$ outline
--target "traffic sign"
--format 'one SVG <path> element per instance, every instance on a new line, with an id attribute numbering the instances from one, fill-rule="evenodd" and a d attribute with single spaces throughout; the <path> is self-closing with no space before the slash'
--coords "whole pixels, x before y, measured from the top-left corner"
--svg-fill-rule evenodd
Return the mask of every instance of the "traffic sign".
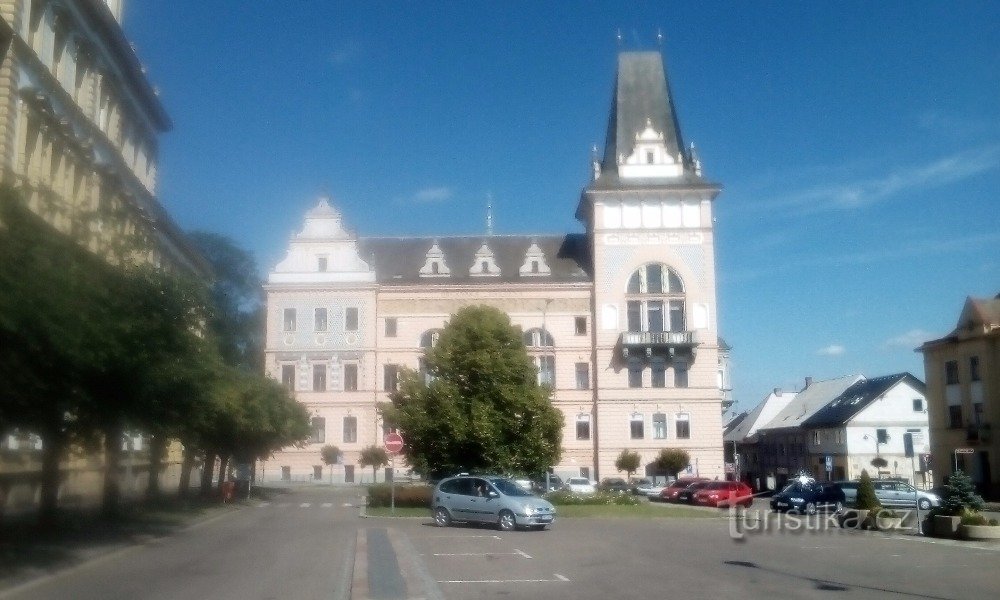
<path id="1" fill-rule="evenodd" d="M 387 452 L 393 455 L 397 454 L 402 450 L 404 443 L 402 436 L 396 432 L 390 432 L 384 436 L 384 447 Z"/>
<path id="2" fill-rule="evenodd" d="M 825 458 L 825 470 L 830 473 L 833 469 L 833 457 L 830 455 L 826 455 Z"/>
<path id="3" fill-rule="evenodd" d="M 953 451 L 957 454 L 973 454 L 975 453 L 975 449 L 973 448 L 957 448 Z"/>

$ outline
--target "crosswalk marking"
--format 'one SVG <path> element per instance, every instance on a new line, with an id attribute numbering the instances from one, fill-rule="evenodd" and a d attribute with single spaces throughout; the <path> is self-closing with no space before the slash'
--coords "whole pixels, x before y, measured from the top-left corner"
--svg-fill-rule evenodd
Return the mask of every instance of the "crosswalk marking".
<path id="1" fill-rule="evenodd" d="M 311 503 L 303 503 L 299 505 L 302 508 L 309 508 L 311 505 Z"/>
<path id="2" fill-rule="evenodd" d="M 328 508 L 332 507 L 332 503 L 326 502 L 327 503 L 323 503 L 322 506 L 324 508 Z"/>

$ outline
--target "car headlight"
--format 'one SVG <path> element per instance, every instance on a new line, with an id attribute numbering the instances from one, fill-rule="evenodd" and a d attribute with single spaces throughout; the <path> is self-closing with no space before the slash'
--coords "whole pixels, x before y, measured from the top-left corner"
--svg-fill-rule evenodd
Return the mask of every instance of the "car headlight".
<path id="1" fill-rule="evenodd" d="M 531 516 L 529 515 L 533 515 L 536 511 L 536 508 L 533 506 L 528 505 L 525 509 L 525 514 Z"/>

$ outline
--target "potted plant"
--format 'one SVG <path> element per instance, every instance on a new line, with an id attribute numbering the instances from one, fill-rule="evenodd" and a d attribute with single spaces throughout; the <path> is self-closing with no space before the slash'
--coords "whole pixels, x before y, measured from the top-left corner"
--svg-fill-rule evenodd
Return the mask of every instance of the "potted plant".
<path id="1" fill-rule="evenodd" d="M 996 519 L 988 519 L 983 515 L 976 511 L 967 511 L 960 517 L 961 521 L 959 529 L 960 537 L 969 540 L 1000 540 L 1000 522 Z"/>
<path id="2" fill-rule="evenodd" d="M 863 470 L 859 479 L 857 494 L 854 509 L 845 511 L 840 520 L 841 527 L 852 528 L 873 529 L 876 525 L 874 517 L 882 507 L 875 494 L 874 486 L 867 470 Z"/>
<path id="3" fill-rule="evenodd" d="M 957 471 L 951 475 L 945 487 L 941 507 L 934 512 L 934 535 L 944 537 L 958 537 L 962 516 L 969 512 L 977 512 L 983 507 L 983 500 L 976 492 L 971 478 L 961 471 Z"/>
<path id="4" fill-rule="evenodd" d="M 879 530 L 890 530 L 900 528 L 902 523 L 902 517 L 893 510 L 884 508 L 877 511 L 875 518 L 875 524 Z"/>

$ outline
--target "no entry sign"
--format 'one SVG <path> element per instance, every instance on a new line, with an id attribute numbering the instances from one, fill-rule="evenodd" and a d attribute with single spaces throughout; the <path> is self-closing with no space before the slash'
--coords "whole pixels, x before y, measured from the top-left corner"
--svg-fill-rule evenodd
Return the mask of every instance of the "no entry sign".
<path id="1" fill-rule="evenodd" d="M 398 433 L 392 432 L 384 435 L 384 447 L 387 452 L 393 455 L 397 454 L 402 450 L 404 442 L 402 436 Z"/>

